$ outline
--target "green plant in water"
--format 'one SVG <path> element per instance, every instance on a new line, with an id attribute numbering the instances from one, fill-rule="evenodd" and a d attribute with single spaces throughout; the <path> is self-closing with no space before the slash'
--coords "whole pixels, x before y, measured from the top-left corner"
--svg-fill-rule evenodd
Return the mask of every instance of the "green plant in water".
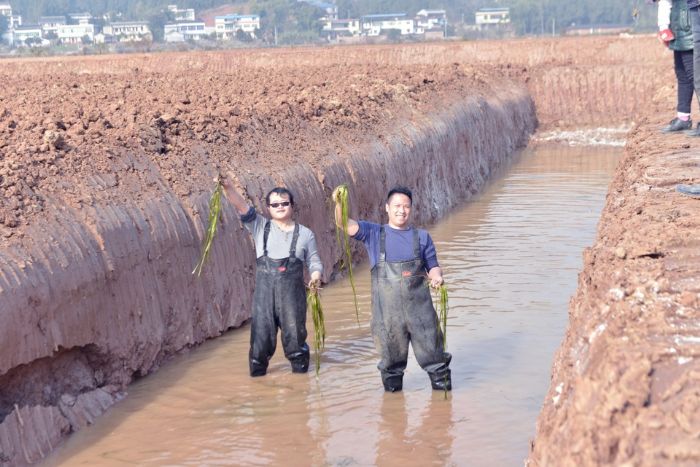
<path id="1" fill-rule="evenodd" d="M 311 311 L 314 327 L 314 341 L 313 343 L 315 355 L 315 362 L 316 376 L 318 376 L 320 369 L 320 364 L 321 354 L 325 347 L 325 337 L 326 335 L 324 318 L 319 293 L 319 289 L 316 287 L 310 287 L 307 292 L 307 308 Z"/>
<path id="2" fill-rule="evenodd" d="M 436 292 L 438 303 L 437 309 L 440 327 L 442 334 L 442 338 L 443 350 L 447 349 L 446 333 L 448 310 L 449 310 L 448 297 L 448 291 L 446 285 L 442 284 L 439 288 L 436 289 Z"/>
<path id="3" fill-rule="evenodd" d="M 341 211 L 340 227 L 336 224 L 336 237 L 339 247 L 344 253 L 345 258 L 341 263 L 341 270 L 345 265 L 348 270 L 348 274 L 353 294 L 354 304 L 356 312 L 356 317 L 358 325 L 360 324 L 359 315 L 359 309 L 355 284 L 353 275 L 350 242 L 348 231 L 349 207 L 349 191 L 346 184 L 342 184 L 335 188 L 333 192 L 333 200 L 340 205 Z"/>
<path id="4" fill-rule="evenodd" d="M 223 188 L 221 181 L 217 180 L 215 188 L 209 202 L 209 206 L 208 225 L 202 247 L 202 252 L 200 260 L 192 272 L 192 274 L 196 274 L 198 277 L 200 276 L 204 265 L 210 253 L 214 237 L 216 233 L 218 222 L 220 217 L 221 205 L 221 199 Z"/>
<path id="5" fill-rule="evenodd" d="M 442 350 L 445 351 L 447 347 L 446 333 L 447 327 L 447 319 L 449 307 L 448 298 L 448 291 L 446 285 L 442 284 L 441 286 L 435 289 L 435 292 L 437 301 L 436 312 L 437 310 L 440 331 L 442 342 Z M 448 396 L 447 392 L 447 373 L 444 381 L 445 385 L 444 396 L 446 400 Z"/>

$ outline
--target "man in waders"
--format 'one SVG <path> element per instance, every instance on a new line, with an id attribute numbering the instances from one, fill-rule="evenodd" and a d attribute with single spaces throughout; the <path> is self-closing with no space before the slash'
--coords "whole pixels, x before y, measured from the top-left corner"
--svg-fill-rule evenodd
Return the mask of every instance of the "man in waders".
<path id="1" fill-rule="evenodd" d="M 249 358 L 250 376 L 265 376 L 269 361 L 275 351 L 277 342 L 277 328 L 281 328 L 281 338 L 286 358 L 290 361 L 293 373 L 304 373 L 308 371 L 309 361 L 309 348 L 306 342 L 306 295 L 304 279 L 304 264 L 308 265 L 311 280 L 308 287 L 319 287 L 322 275 L 322 267 L 313 231 L 293 221 L 294 199 L 292 193 L 285 188 L 273 188 L 265 198 L 269 219 L 257 213 L 253 206 L 249 205 L 232 183 L 233 174 L 223 180 L 223 186 L 227 197 L 237 210 L 244 225 L 253 235 L 256 251 L 256 279 L 253 304 Z"/>
<path id="2" fill-rule="evenodd" d="M 451 390 L 450 354 L 444 351 L 443 337 L 438 325 L 438 320 L 432 301 L 428 284 L 432 287 L 439 287 L 443 282 L 442 273 L 438 263 L 434 245 L 427 231 L 412 227 L 409 222 L 412 206 L 412 192 L 406 187 L 395 187 L 389 191 L 385 206 L 388 217 L 388 224 L 381 225 L 365 221 L 348 220 L 348 234 L 355 239 L 363 242 L 370 257 L 372 285 L 372 333 L 381 359 L 378 365 L 385 390 L 392 392 L 401 390 L 404 371 L 407 365 L 409 341 L 419 364 L 429 375 L 432 388 L 438 390 Z M 341 211 L 337 193 L 334 193 L 336 224 L 340 225 Z"/>

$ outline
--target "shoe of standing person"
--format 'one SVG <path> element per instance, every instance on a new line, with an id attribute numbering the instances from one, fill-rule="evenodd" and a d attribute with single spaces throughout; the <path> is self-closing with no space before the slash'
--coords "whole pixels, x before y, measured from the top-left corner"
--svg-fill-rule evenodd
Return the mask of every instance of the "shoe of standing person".
<path id="1" fill-rule="evenodd" d="M 677 192 L 696 198 L 700 198 L 700 184 L 688 185 L 680 184 L 676 187 Z"/>
<path id="2" fill-rule="evenodd" d="M 669 125 L 662 128 L 661 132 L 666 133 L 682 131 L 692 129 L 692 120 L 690 119 L 684 121 L 677 117 L 670 121 Z"/>
<path id="3" fill-rule="evenodd" d="M 700 136 L 700 123 L 697 124 L 695 128 L 689 129 L 690 130 L 683 132 L 688 136 L 696 137 Z"/>

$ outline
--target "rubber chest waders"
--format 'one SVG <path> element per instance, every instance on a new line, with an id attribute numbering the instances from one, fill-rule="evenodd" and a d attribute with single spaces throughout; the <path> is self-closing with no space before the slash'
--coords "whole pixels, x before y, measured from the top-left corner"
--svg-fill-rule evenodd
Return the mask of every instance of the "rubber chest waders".
<path id="1" fill-rule="evenodd" d="M 288 259 L 273 259 L 268 257 L 267 245 L 271 224 L 268 219 L 264 229 L 263 244 L 263 255 L 256 260 L 256 281 L 254 294 L 249 361 L 251 376 L 261 376 L 265 374 L 270 360 L 275 351 L 277 342 L 277 327 L 281 329 L 282 343 L 286 358 L 291 362 L 293 372 L 302 373 L 307 372 L 309 363 L 309 349 L 306 343 L 307 332 L 306 327 L 306 301 L 303 271 L 303 262 L 295 256 L 297 242 L 299 234 L 299 224 L 295 225 Z"/>
<path id="2" fill-rule="evenodd" d="M 380 371 L 385 390 L 393 392 L 401 390 L 403 374 L 407 364 L 409 341 L 419 364 L 429 374 L 433 389 L 451 388 L 449 364 L 452 356 L 444 351 L 442 334 L 438 326 L 438 321 L 426 282 L 425 268 L 420 252 L 419 234 L 417 229 L 413 230 L 414 259 L 410 261 L 396 262 L 386 262 L 386 235 L 384 225 L 380 230 L 380 249 L 378 261 L 372 270 L 372 331 L 377 349 L 382 357 L 377 367 Z"/>

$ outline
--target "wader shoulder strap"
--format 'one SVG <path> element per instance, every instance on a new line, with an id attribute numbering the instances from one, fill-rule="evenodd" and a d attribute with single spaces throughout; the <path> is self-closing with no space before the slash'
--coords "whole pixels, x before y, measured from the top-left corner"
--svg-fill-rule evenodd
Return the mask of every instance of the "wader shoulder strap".
<path id="1" fill-rule="evenodd" d="M 378 262 L 385 262 L 386 253 L 385 252 L 385 241 L 386 235 L 384 227 L 384 225 L 381 225 L 380 228 L 379 249 L 379 255 Z"/>
<path id="2" fill-rule="evenodd" d="M 295 223 L 294 231 L 291 243 L 290 250 L 290 257 L 295 257 L 296 247 L 297 241 L 299 236 L 299 232 L 300 228 L 298 223 Z"/>
<path id="3" fill-rule="evenodd" d="M 417 259 L 422 259 L 420 249 L 420 242 L 419 231 L 416 227 L 413 230 L 413 240 L 414 258 Z"/>
<path id="4" fill-rule="evenodd" d="M 271 226 L 271 223 L 269 219 L 266 222 L 264 229 L 263 244 L 263 256 L 267 257 L 268 255 L 267 244 Z"/>

